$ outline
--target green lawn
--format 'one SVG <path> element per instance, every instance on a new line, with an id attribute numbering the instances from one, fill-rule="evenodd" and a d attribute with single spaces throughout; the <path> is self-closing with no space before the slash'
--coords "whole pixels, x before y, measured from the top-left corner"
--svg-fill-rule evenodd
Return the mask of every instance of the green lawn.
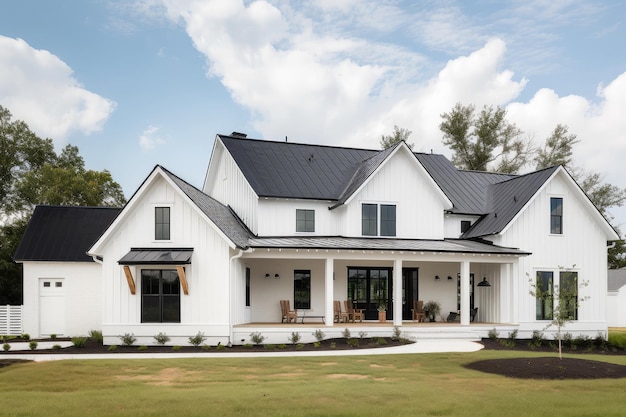
<path id="1" fill-rule="evenodd" d="M 502 357 L 540 356 L 536 353 L 483 351 L 474 353 L 341 357 L 220 359 L 114 360 L 77 360 L 19 364 L 0 369 L 0 416 L 333 416 L 508 416 L 626 416 L 626 379 L 559 381 L 517 380 L 465 369 L 461 365 L 475 360 Z M 626 365 L 626 356 L 577 355 L 577 357 L 609 361 Z"/>

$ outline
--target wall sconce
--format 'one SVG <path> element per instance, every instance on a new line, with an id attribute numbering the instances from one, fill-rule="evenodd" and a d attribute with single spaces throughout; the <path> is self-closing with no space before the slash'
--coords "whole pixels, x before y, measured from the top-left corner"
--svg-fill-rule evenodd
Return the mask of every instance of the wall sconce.
<path id="1" fill-rule="evenodd" d="M 274 275 L 274 279 L 280 279 L 280 277 L 278 273 L 277 273 Z"/>
<path id="2" fill-rule="evenodd" d="M 437 274 L 435 277 L 436 282 L 437 281 L 441 280 L 440 279 L 440 278 Z"/>
<path id="3" fill-rule="evenodd" d="M 270 279 L 270 274 L 268 273 L 265 274 L 265 279 Z"/>
<path id="4" fill-rule="evenodd" d="M 487 280 L 486 276 L 484 276 L 482 281 L 476 285 L 479 287 L 489 287 L 491 286 L 489 282 Z"/>
<path id="5" fill-rule="evenodd" d="M 448 276 L 447 279 L 449 281 L 451 281 L 453 279 L 452 276 Z"/>

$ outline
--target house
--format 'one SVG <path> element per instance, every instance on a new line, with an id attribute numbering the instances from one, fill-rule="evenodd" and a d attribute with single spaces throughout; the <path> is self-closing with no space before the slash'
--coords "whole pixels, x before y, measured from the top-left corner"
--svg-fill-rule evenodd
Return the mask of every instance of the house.
<path id="1" fill-rule="evenodd" d="M 609 327 L 615 327 L 626 328 L 626 268 L 619 269 L 613 269 L 608 271 L 608 286 L 607 309 L 607 323 Z"/>
<path id="2" fill-rule="evenodd" d="M 154 344 L 154 334 L 165 333 L 177 344 L 186 343 L 187 337 L 203 332 L 209 344 L 248 343 L 249 334 L 261 327 L 272 343 L 302 324 L 281 324 L 280 300 L 288 300 L 299 316 L 330 333 L 342 331 L 346 324 L 333 325 L 333 300 L 351 300 L 364 311 L 366 323 L 378 319 L 378 307 L 385 304 L 388 323 L 415 334 L 435 328 L 411 322 L 413 301 L 438 301 L 442 314 L 436 321 L 445 321 L 450 311 L 460 319 L 437 330 L 436 338 L 463 334 L 475 338 L 487 336 L 488 329 L 517 330 L 522 338 L 549 325 L 557 298 L 537 299 L 530 294 L 534 284 L 553 295 L 560 285 L 575 289 L 574 296 L 588 301 L 570 306 L 573 319 L 566 331 L 594 336 L 607 331 L 606 302 L 607 242 L 620 238 L 563 167 L 553 167 L 521 176 L 457 170 L 443 155 L 415 153 L 403 142 L 382 151 L 250 139 L 236 132 L 216 137 L 202 191 L 160 166 L 156 166 L 125 206 L 92 245 L 83 247 L 99 276 L 77 295 L 65 277 L 81 275 L 78 264 L 51 257 L 42 260 L 32 255 L 32 234 L 40 233 L 36 224 L 29 226 L 15 260 L 24 264 L 25 308 L 33 310 L 24 331 L 41 336 L 50 331 L 34 308 L 46 294 L 37 284 L 47 277 L 65 278 L 65 309 L 77 302 L 76 297 L 94 297 L 93 305 L 100 307 L 100 318 L 91 320 L 90 328 L 101 328 L 106 344 L 119 344 L 119 335 L 133 333 L 141 344 Z M 62 334 L 70 334 L 75 329 L 66 324 Z"/>

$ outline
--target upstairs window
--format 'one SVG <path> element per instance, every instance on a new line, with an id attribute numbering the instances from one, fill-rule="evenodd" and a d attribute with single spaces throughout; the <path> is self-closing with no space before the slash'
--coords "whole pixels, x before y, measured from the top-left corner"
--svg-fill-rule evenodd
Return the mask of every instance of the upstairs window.
<path id="1" fill-rule="evenodd" d="M 170 240 L 170 207 L 155 207 L 155 240 Z"/>
<path id="2" fill-rule="evenodd" d="M 306 209 L 296 209 L 296 232 L 315 232 L 315 211 Z"/>
<path id="3" fill-rule="evenodd" d="M 563 234 L 563 198 L 550 198 L 550 234 Z"/>
<path id="4" fill-rule="evenodd" d="M 381 214 L 380 235 L 383 236 L 396 236 L 396 205 L 380 205 Z"/>
<path id="5" fill-rule="evenodd" d="M 367 236 L 377 236 L 377 222 L 378 224 L 377 215 L 377 204 L 362 204 L 362 235 Z"/>

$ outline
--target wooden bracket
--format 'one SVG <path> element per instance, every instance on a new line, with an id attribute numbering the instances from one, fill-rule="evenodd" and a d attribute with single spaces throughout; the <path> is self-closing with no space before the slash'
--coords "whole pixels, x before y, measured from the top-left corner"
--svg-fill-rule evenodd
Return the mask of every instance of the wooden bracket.
<path id="1" fill-rule="evenodd" d="M 183 266 L 177 266 L 176 268 L 177 270 L 182 289 L 184 294 L 187 295 L 189 294 L 188 285 L 188 283 L 186 277 L 185 270 Z"/>
<path id="2" fill-rule="evenodd" d="M 131 294 L 135 295 L 136 291 L 135 281 L 134 280 L 129 266 L 125 265 L 123 268 Z"/>

